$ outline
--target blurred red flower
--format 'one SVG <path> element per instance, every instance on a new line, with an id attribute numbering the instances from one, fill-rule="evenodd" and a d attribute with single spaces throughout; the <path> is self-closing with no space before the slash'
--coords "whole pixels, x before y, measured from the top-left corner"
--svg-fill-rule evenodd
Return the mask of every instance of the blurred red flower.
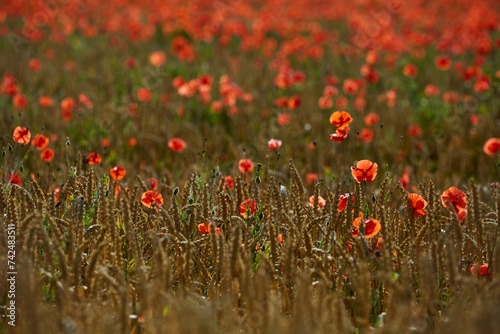
<path id="1" fill-rule="evenodd" d="M 120 165 L 110 169 L 110 173 L 111 177 L 115 180 L 120 180 L 124 178 L 126 174 L 126 170 L 121 166 Z"/>
<path id="2" fill-rule="evenodd" d="M 42 134 L 37 134 L 33 139 L 31 143 L 32 143 L 32 146 L 34 146 L 38 149 L 36 150 L 41 150 L 45 148 L 48 144 L 49 142 L 49 138 Z"/>
<path id="3" fill-rule="evenodd" d="M 168 142 L 168 146 L 172 151 L 177 152 L 181 152 L 186 148 L 186 144 L 184 140 L 176 137 L 171 139 Z"/>
<path id="4" fill-rule="evenodd" d="M 54 151 L 52 149 L 48 148 L 47 148 L 41 153 L 41 157 L 45 162 L 49 162 L 53 159 L 54 155 Z"/>
<path id="5" fill-rule="evenodd" d="M 238 167 L 241 173 L 246 173 L 250 172 L 253 168 L 253 164 L 252 160 L 248 159 L 241 159 L 240 161 L 239 159 Z"/>
<path id="6" fill-rule="evenodd" d="M 31 134 L 28 128 L 19 126 L 17 127 L 16 127 L 13 134 L 13 138 L 15 142 L 22 144 L 26 144 L 30 142 L 31 138 Z"/>
<path id="7" fill-rule="evenodd" d="M 488 155 L 492 157 L 494 157 L 500 150 L 500 138 L 491 138 L 487 140 L 483 146 L 483 152 Z"/>

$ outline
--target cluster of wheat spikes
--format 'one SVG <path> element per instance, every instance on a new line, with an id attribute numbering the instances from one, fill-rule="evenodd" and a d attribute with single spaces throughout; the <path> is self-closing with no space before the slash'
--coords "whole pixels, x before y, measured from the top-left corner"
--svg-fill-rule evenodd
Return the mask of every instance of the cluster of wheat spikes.
<path id="1" fill-rule="evenodd" d="M 163 183 L 158 188 L 165 198 L 164 206 L 150 209 L 141 206 L 141 193 L 147 190 L 146 184 L 139 176 L 129 190 L 114 194 L 117 184 L 77 166 L 68 177 L 56 203 L 53 194 L 36 182 L 21 187 L 2 184 L 0 196 L 1 224 L 15 223 L 17 234 L 17 301 L 18 323 L 12 332 L 23 333 L 230 333 L 253 332 L 328 333 L 381 332 L 492 333 L 499 329 L 500 291 L 497 270 L 500 266 L 500 246 L 498 242 L 498 218 L 500 214 L 500 195 L 498 189 L 478 186 L 471 182 L 466 189 L 470 213 L 461 224 L 455 215 L 443 207 L 438 192 L 431 181 L 420 185 L 421 193 L 429 202 L 427 215 L 417 218 L 405 206 L 405 190 L 387 177 L 373 195 L 367 196 L 359 183 L 316 182 L 313 194 L 326 198 L 326 206 L 319 208 L 317 199 L 312 207 L 307 205 L 306 189 L 299 172 L 290 160 L 287 168 L 289 175 L 274 172 L 269 163 L 259 166 L 256 177 L 237 176 L 233 190 L 225 188 L 218 171 L 207 177 L 194 173 L 180 190 Z M 351 236 L 352 222 L 359 212 L 381 221 L 383 242 L 376 248 L 377 238 L 366 239 L 362 230 L 358 239 Z M 241 218 L 238 205 L 250 197 L 258 202 L 257 212 L 247 219 Z M 493 277 L 472 276 L 469 267 L 488 262 Z M 353 194 L 354 201 L 348 200 L 347 210 L 338 211 L 338 196 L 347 192 Z M 1 254 L 6 254 L 6 232 L 3 227 L 0 231 Z M 197 225 L 211 222 L 211 234 L 200 234 Z M 2 256 L 0 262 L 1 277 L 7 277 L 7 257 Z M 6 297 L 6 283 L 2 280 L 0 295 Z M 219 236 L 214 232 L 217 225 L 222 231 Z"/>

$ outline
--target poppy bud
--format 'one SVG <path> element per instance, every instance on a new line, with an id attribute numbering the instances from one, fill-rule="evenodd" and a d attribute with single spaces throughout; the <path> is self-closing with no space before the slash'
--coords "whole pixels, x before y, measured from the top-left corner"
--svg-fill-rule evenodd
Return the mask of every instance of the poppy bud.
<path id="1" fill-rule="evenodd" d="M 259 220 L 261 221 L 263 218 L 263 214 L 261 211 L 259 215 Z"/>
<path id="2" fill-rule="evenodd" d="M 173 192 L 173 195 L 176 196 L 179 192 L 179 188 L 177 187 L 176 187 Z"/>
<path id="3" fill-rule="evenodd" d="M 190 215 L 192 213 L 190 209 L 187 209 L 186 212 L 187 215 Z"/>
<path id="4" fill-rule="evenodd" d="M 261 181 L 260 177 L 257 177 L 255 181 L 258 185 L 259 183 L 260 185 Z"/>
<path id="5" fill-rule="evenodd" d="M 188 202 L 189 204 L 193 204 L 194 202 L 195 201 L 191 198 L 189 198 Z"/>

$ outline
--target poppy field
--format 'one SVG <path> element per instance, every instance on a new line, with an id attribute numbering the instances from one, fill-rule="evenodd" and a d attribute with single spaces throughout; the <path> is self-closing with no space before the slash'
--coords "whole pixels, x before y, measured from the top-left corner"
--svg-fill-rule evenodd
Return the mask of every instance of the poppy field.
<path id="1" fill-rule="evenodd" d="M 320 1 L 314 0 L 188 0 L 182 1 L 4 0 L 0 9 L 0 205 L 0 333 L 496 333 L 500 325 L 500 4 L 498 0 L 457 1 L 357 0 Z"/>

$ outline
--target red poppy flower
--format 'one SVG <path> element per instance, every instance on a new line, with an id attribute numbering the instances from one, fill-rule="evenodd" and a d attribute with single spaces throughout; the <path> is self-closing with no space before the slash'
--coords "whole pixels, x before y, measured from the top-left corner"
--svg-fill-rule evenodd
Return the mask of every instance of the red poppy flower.
<path id="1" fill-rule="evenodd" d="M 110 173 L 111 177 L 115 180 L 119 180 L 123 179 L 126 174 L 126 170 L 121 166 L 117 166 L 110 169 Z"/>
<path id="2" fill-rule="evenodd" d="M 202 223 L 198 225 L 198 230 L 203 234 L 211 234 L 211 224 L 209 223 Z M 215 228 L 216 234 L 216 235 L 218 238 L 221 232 L 221 228 L 217 227 Z"/>
<path id="3" fill-rule="evenodd" d="M 251 216 L 256 212 L 256 208 L 257 204 L 255 200 L 251 199 L 248 199 L 246 200 L 240 204 L 239 209 L 240 214 L 245 218 L 247 218 Z"/>
<path id="4" fill-rule="evenodd" d="M 359 138 L 365 143 L 370 143 L 373 139 L 374 135 L 372 130 L 368 128 L 362 128 L 359 134 Z"/>
<path id="5" fill-rule="evenodd" d="M 229 189 L 233 189 L 234 187 L 234 182 L 232 176 L 229 175 L 224 178 L 225 183 L 228 185 Z"/>
<path id="6" fill-rule="evenodd" d="M 15 142 L 22 144 L 26 144 L 30 142 L 31 138 L 31 134 L 28 128 L 27 128 L 19 126 L 17 127 L 16 127 L 13 134 L 13 138 Z"/>
<path id="7" fill-rule="evenodd" d="M 339 91 L 338 90 L 335 86 L 329 85 L 325 87 L 323 91 L 323 95 L 326 97 L 332 97 L 338 95 Z"/>
<path id="8" fill-rule="evenodd" d="M 427 211 L 423 210 L 427 205 L 427 201 L 425 201 L 421 195 L 414 193 L 412 193 L 408 195 L 409 200 L 410 199 L 413 210 L 414 215 L 419 216 L 423 216 L 427 213 L 425 212 Z"/>
<path id="9" fill-rule="evenodd" d="M 150 190 L 143 193 L 141 199 L 141 203 L 145 206 L 149 208 L 150 208 L 154 205 L 159 206 L 163 205 L 163 198 L 161 194 L 155 191 L 151 190 Z"/>
<path id="10" fill-rule="evenodd" d="M 408 128 L 407 132 L 409 136 L 414 138 L 420 136 L 422 132 L 422 130 L 420 126 L 416 124 L 411 124 Z"/>
<path id="11" fill-rule="evenodd" d="M 49 138 L 42 134 L 37 134 L 32 141 L 32 146 L 36 146 L 38 150 L 42 150 L 43 149 L 47 146 L 49 142 Z"/>
<path id="12" fill-rule="evenodd" d="M 341 127 L 337 128 L 335 133 L 331 134 L 330 135 L 330 140 L 337 141 L 335 142 L 342 143 L 347 137 L 348 133 L 350 129 L 351 128 L 347 127 L 339 128 Z"/>
<path id="13" fill-rule="evenodd" d="M 53 101 L 51 97 L 45 96 L 41 96 L 38 100 L 39 105 L 43 107 L 51 107 L 53 105 Z"/>
<path id="14" fill-rule="evenodd" d="M 150 188 L 150 190 L 156 190 L 158 185 L 158 180 L 154 178 L 153 179 L 152 177 L 148 179 L 148 184 Z"/>
<path id="15" fill-rule="evenodd" d="M 104 147 L 110 147 L 111 143 L 109 139 L 105 138 L 104 137 L 101 141 L 101 145 Z"/>
<path id="16" fill-rule="evenodd" d="M 476 265 L 472 266 L 470 269 L 471 274 L 475 276 L 484 276 L 491 277 L 492 275 L 490 271 L 489 270 L 489 264 L 485 264 L 480 266 Z"/>
<path id="17" fill-rule="evenodd" d="M 399 180 L 399 181 L 402 185 L 405 190 L 407 190 L 409 185 L 410 180 L 410 176 L 409 175 L 410 171 L 409 168 L 405 167 L 404 172 L 402 176 Z"/>
<path id="18" fill-rule="evenodd" d="M 346 194 L 340 195 L 339 199 L 338 212 L 342 211 L 342 210 L 346 209 L 347 205 L 347 202 L 350 196 L 350 194 L 348 193 L 344 193 Z M 353 205 L 354 203 L 354 197 L 353 195 L 351 202 Z"/>
<path id="19" fill-rule="evenodd" d="M 378 233 L 381 229 L 381 225 L 379 221 L 375 219 L 370 218 L 365 220 L 363 217 L 357 217 L 353 223 L 355 229 L 351 230 L 351 234 L 355 237 L 359 237 L 359 226 L 360 222 L 364 222 L 365 232 L 365 236 L 368 240 L 369 239 L 373 237 L 378 234 Z"/>
<path id="20" fill-rule="evenodd" d="M 355 80 L 351 79 L 346 79 L 343 84 L 343 89 L 344 93 L 351 95 L 353 95 L 357 93 L 359 89 L 359 85 Z"/>
<path id="21" fill-rule="evenodd" d="M 278 234 L 278 241 L 281 245 L 283 242 L 283 234 L 279 233 L 281 234 Z"/>
<path id="22" fill-rule="evenodd" d="M 451 65 L 451 59 L 446 56 L 437 56 L 435 60 L 435 64 L 438 69 L 445 71 L 450 69 Z"/>
<path id="23" fill-rule="evenodd" d="M 289 109 L 295 109 L 300 106 L 301 102 L 301 100 L 299 96 L 295 95 L 289 98 L 287 102 L 287 105 Z"/>
<path id="24" fill-rule="evenodd" d="M 320 196 L 318 196 L 318 207 L 324 207 L 326 204 L 326 202 L 324 198 Z M 314 204 L 315 196 L 311 196 L 309 199 L 309 201 L 308 205 L 312 207 L 314 207 Z"/>
<path id="25" fill-rule="evenodd" d="M 93 152 L 87 156 L 87 160 L 89 165 L 98 164 L 100 164 L 102 160 L 101 156 L 97 153 Z"/>
<path id="26" fill-rule="evenodd" d="M 282 141 L 281 140 L 271 139 L 268 142 L 268 150 L 277 149 L 282 145 Z"/>
<path id="27" fill-rule="evenodd" d="M 368 113 L 364 118 L 364 122 L 367 127 L 371 127 L 380 121 L 380 117 L 378 114 L 374 113 Z"/>
<path id="28" fill-rule="evenodd" d="M 440 91 L 439 87 L 436 87 L 438 86 L 431 84 L 427 84 L 424 90 L 425 95 L 428 96 L 435 96 L 439 95 Z"/>
<path id="29" fill-rule="evenodd" d="M 150 90 L 146 88 L 139 88 L 137 91 L 137 97 L 139 101 L 144 102 L 151 100 L 152 94 Z"/>
<path id="30" fill-rule="evenodd" d="M 441 196 L 443 206 L 449 210 L 451 209 L 447 206 L 447 202 L 450 202 L 453 207 L 455 212 L 458 215 L 460 223 L 464 219 L 467 214 L 467 200 L 466 196 L 464 192 L 455 187 L 450 187 L 449 189 L 445 190 Z"/>
<path id="31" fill-rule="evenodd" d="M 28 101 L 25 95 L 20 93 L 17 93 L 13 98 L 13 102 L 14 106 L 18 109 L 23 109 L 27 107 Z"/>
<path id="32" fill-rule="evenodd" d="M 41 157 L 45 162 L 49 162 L 53 159 L 54 155 L 54 151 L 52 149 L 48 148 L 47 148 L 41 153 Z"/>
<path id="33" fill-rule="evenodd" d="M 416 75 L 417 73 L 417 68 L 416 66 L 412 64 L 407 64 L 403 69 L 403 73 L 405 76 L 412 77 Z"/>
<path id="34" fill-rule="evenodd" d="M 18 173 L 13 173 L 9 175 L 9 183 L 15 184 L 21 187 L 22 185 L 22 180 Z"/>
<path id="35" fill-rule="evenodd" d="M 277 116 L 277 122 L 280 126 L 284 126 L 288 124 L 290 121 L 291 115 L 287 113 L 279 113 Z"/>
<path id="36" fill-rule="evenodd" d="M 335 107 L 338 109 L 345 109 L 348 105 L 349 101 L 346 97 L 342 96 L 340 97 L 338 97 L 335 102 Z"/>
<path id="37" fill-rule="evenodd" d="M 344 128 L 348 126 L 353 120 L 350 114 L 344 111 L 335 111 L 330 117 L 330 122 L 331 124 L 340 128 Z"/>
<path id="38" fill-rule="evenodd" d="M 162 51 L 156 51 L 152 53 L 151 53 L 149 57 L 149 60 L 152 65 L 156 67 L 158 67 L 164 64 L 166 57 L 164 52 Z"/>
<path id="39" fill-rule="evenodd" d="M 483 148 L 484 153 L 492 157 L 494 157 L 500 150 L 500 138 L 491 138 L 487 140 L 484 145 Z"/>
<path id="40" fill-rule="evenodd" d="M 360 183 L 364 180 L 371 182 L 373 181 L 377 174 L 378 169 L 378 165 L 368 160 L 362 160 L 357 163 L 356 167 L 351 166 L 351 171 L 352 175 L 357 182 Z"/>
<path id="41" fill-rule="evenodd" d="M 318 101 L 318 105 L 320 109 L 329 109 L 333 106 L 333 102 L 331 98 L 327 96 L 321 96 Z"/>
<path id="42" fill-rule="evenodd" d="M 61 188 L 57 187 L 54 190 L 54 202 L 57 203 L 59 201 L 60 189 Z"/>
<path id="43" fill-rule="evenodd" d="M 253 164 L 252 160 L 248 159 L 241 159 L 240 161 L 239 159 L 238 167 L 240 171 L 240 172 L 245 173 L 251 172 L 253 168 Z"/>
<path id="44" fill-rule="evenodd" d="M 168 141 L 168 146 L 172 151 L 177 152 L 181 152 L 186 148 L 186 144 L 184 140 L 180 138 L 173 138 Z"/>
<path id="45" fill-rule="evenodd" d="M 318 175 L 315 173 L 308 173 L 306 176 L 306 181 L 308 185 L 312 185 L 318 178 Z"/>

